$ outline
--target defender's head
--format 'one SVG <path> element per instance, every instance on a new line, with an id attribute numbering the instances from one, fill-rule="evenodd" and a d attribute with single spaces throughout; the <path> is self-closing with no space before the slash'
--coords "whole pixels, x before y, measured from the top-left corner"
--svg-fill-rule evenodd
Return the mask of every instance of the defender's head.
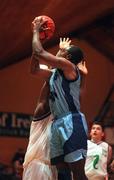
<path id="1" fill-rule="evenodd" d="M 84 55 L 82 50 L 78 47 L 73 45 L 71 45 L 66 49 L 67 51 L 68 59 L 74 64 L 78 64 L 80 62 L 84 59 Z"/>

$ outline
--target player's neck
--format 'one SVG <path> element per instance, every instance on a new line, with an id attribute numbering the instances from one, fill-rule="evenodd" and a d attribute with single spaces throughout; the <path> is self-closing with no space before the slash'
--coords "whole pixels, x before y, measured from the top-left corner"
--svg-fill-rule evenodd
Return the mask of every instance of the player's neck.
<path id="1" fill-rule="evenodd" d="M 91 141 L 96 144 L 100 144 L 102 141 L 102 139 L 99 139 L 91 138 Z"/>

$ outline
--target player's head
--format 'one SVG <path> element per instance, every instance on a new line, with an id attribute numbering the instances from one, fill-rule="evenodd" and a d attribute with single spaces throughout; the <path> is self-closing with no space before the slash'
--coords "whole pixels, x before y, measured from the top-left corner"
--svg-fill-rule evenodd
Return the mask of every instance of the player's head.
<path id="1" fill-rule="evenodd" d="M 98 121 L 94 121 L 92 125 L 93 127 L 93 125 L 97 125 L 101 127 L 101 128 L 104 133 L 104 127 L 102 122 Z"/>
<path id="2" fill-rule="evenodd" d="M 96 121 L 94 122 L 93 122 L 90 133 L 91 139 L 96 140 L 94 141 L 98 141 L 102 140 L 103 136 L 104 138 L 104 128 L 101 122 Z"/>
<path id="3" fill-rule="evenodd" d="M 66 51 L 67 50 L 68 59 L 74 64 L 77 64 L 83 60 L 84 59 L 84 55 L 82 50 L 78 47 L 73 45 L 69 45 L 71 46 L 67 47 Z"/>

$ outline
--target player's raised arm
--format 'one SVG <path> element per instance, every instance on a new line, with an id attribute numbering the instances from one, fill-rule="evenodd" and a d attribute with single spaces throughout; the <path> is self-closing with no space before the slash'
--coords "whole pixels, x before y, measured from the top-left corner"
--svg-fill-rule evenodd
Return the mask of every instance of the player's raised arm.
<path id="1" fill-rule="evenodd" d="M 33 47 L 33 51 L 35 55 L 39 60 L 39 61 L 43 61 L 42 60 L 49 64 L 50 66 L 59 68 L 64 70 L 65 69 L 67 68 L 68 69 L 73 67 L 71 62 L 66 59 L 65 57 L 67 53 L 66 49 L 65 48 L 63 52 L 62 50 L 62 56 L 60 57 L 54 55 L 50 53 L 45 50 L 44 49 L 41 43 L 40 38 L 40 30 L 42 25 L 45 24 L 45 20 L 42 18 L 38 18 L 34 21 L 33 26 L 33 44 L 32 42 Z M 37 53 L 37 57 L 36 55 Z"/>

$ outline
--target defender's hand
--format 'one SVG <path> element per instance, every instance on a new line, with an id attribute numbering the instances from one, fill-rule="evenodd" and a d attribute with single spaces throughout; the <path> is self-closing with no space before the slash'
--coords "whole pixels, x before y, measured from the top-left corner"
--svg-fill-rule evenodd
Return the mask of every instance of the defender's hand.
<path id="1" fill-rule="evenodd" d="M 67 48 L 68 46 L 69 48 L 69 46 L 71 42 L 72 41 L 68 38 L 62 38 L 64 39 L 60 38 L 59 48 L 62 50 L 63 48 L 63 50 Z"/>
<path id="2" fill-rule="evenodd" d="M 85 61 L 81 61 L 77 66 L 81 72 L 85 75 L 89 74 L 88 73 L 87 67 L 86 66 L 86 62 Z"/>

